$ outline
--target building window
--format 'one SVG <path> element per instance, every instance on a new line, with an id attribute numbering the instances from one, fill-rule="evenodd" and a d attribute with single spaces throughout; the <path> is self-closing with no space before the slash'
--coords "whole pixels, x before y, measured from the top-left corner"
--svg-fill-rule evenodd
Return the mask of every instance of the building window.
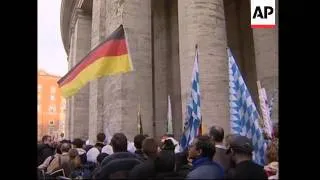
<path id="1" fill-rule="evenodd" d="M 40 93 L 42 89 L 42 85 L 39 84 L 38 87 L 38 93 Z"/>
<path id="2" fill-rule="evenodd" d="M 50 127 L 54 126 L 54 121 L 52 120 L 49 121 L 49 125 Z"/>
<path id="3" fill-rule="evenodd" d="M 41 103 L 40 96 L 38 96 L 37 103 L 39 106 Z"/>
<path id="4" fill-rule="evenodd" d="M 54 95 L 50 95 L 50 100 L 53 101 L 55 100 L 55 96 Z"/>
<path id="5" fill-rule="evenodd" d="M 49 105 L 49 112 L 51 113 L 55 113 L 56 109 L 55 106 L 51 105 L 50 107 Z"/>
<path id="6" fill-rule="evenodd" d="M 51 89 L 51 94 L 55 94 L 56 92 L 56 88 L 52 86 Z"/>
<path id="7" fill-rule="evenodd" d="M 38 103 L 37 107 L 37 111 L 40 112 L 40 105 Z"/>

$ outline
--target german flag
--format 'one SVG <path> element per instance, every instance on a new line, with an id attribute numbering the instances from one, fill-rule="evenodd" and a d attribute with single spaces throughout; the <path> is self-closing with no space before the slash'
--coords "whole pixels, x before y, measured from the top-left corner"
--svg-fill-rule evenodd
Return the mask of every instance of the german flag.
<path id="1" fill-rule="evenodd" d="M 128 72 L 133 70 L 132 64 L 131 60 L 129 56 L 123 25 L 120 25 L 107 39 L 93 50 L 86 56 L 75 66 L 63 77 L 57 82 L 61 90 L 62 96 L 67 97 L 73 96 L 75 94 L 84 86 L 90 81 L 104 76 L 113 75 L 119 73 L 123 73 Z"/>

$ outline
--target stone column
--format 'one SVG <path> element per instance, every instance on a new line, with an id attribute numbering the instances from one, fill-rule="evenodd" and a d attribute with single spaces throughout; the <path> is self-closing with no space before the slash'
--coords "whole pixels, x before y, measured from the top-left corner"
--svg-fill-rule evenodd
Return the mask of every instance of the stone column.
<path id="1" fill-rule="evenodd" d="M 278 28 L 274 29 L 254 29 L 253 32 L 255 55 L 256 64 L 257 78 L 261 83 L 261 86 L 266 89 L 268 99 L 272 99 L 271 98 L 276 91 L 273 107 L 272 114 L 272 120 L 278 122 L 278 93 L 277 95 L 278 89 Z"/>
<path id="2" fill-rule="evenodd" d="M 72 99 L 68 98 L 66 100 L 66 110 L 65 125 L 65 138 L 70 139 L 70 124 L 71 120 L 70 122 L 71 118 L 71 100 Z M 70 62 L 72 62 L 69 57 L 71 56 L 68 56 L 68 69 L 69 71 L 72 67 L 72 63 Z"/>
<path id="3" fill-rule="evenodd" d="M 170 76 L 169 71 L 169 62 L 170 56 L 169 52 L 170 46 L 169 42 L 170 42 L 169 36 L 170 30 L 168 24 L 168 4 L 167 0 L 163 0 L 161 1 L 152 1 L 152 20 L 153 52 L 153 70 L 154 78 L 153 76 L 154 86 L 154 101 L 155 107 L 154 111 L 155 125 L 155 136 L 159 138 L 161 136 L 166 133 L 167 121 L 167 106 L 168 86 L 167 77 Z"/>
<path id="4" fill-rule="evenodd" d="M 227 52 L 226 53 L 227 44 L 224 9 L 222 0 L 178 0 L 179 18 L 179 36 L 180 40 L 179 44 L 181 81 L 181 95 L 182 103 L 183 119 L 185 118 L 186 102 L 187 98 L 190 94 L 191 88 L 191 80 L 195 51 L 195 44 L 199 44 L 199 64 L 202 120 L 204 124 L 208 127 L 214 124 L 218 124 L 224 128 L 226 135 L 229 131 L 229 108 L 228 85 L 228 69 Z"/>
<path id="5" fill-rule="evenodd" d="M 104 119 L 104 124 L 109 126 L 111 133 L 120 132 L 125 133 L 129 140 L 133 140 L 133 137 L 138 133 L 137 128 L 137 107 L 140 101 L 141 107 L 141 111 L 144 133 L 151 135 L 153 135 L 153 130 L 152 121 L 153 117 L 152 80 L 151 42 L 151 4 L 150 0 L 114 0 L 112 1 L 106 1 L 106 16 L 105 20 L 106 26 L 106 36 L 107 36 L 116 29 L 119 25 L 123 23 L 128 41 L 131 58 L 134 67 L 134 71 L 129 73 L 116 75 L 107 77 L 104 87 L 104 111 L 103 115 Z"/>
<path id="6" fill-rule="evenodd" d="M 75 13 L 73 18 L 74 32 L 71 38 L 71 45 L 70 50 L 72 53 L 71 59 L 73 62 L 73 67 L 77 64 L 87 55 L 90 50 L 91 30 L 91 17 L 85 14 L 78 8 Z M 80 89 L 78 93 L 71 98 L 71 117 L 70 122 L 71 120 L 70 137 L 71 139 L 76 138 L 87 138 L 88 136 L 89 107 L 89 88 L 88 84 Z"/>
<path id="7" fill-rule="evenodd" d="M 96 135 L 101 132 L 104 132 L 105 128 L 109 128 L 103 126 L 103 111 L 104 113 L 103 104 L 104 104 L 103 99 L 103 90 L 104 84 L 106 77 L 101 78 L 97 79 L 90 82 L 90 92 L 89 105 L 90 103 L 89 110 L 89 139 L 90 143 L 95 143 L 96 139 Z M 92 24 L 91 45 L 91 49 L 93 49 L 101 43 L 105 38 L 105 21 L 106 11 L 105 13 L 106 7 L 106 0 L 93 0 L 92 17 Z"/>
<path id="8" fill-rule="evenodd" d="M 174 137 L 178 140 L 181 135 L 182 129 L 181 125 L 183 121 L 182 122 L 181 88 L 180 72 L 179 57 L 179 36 L 178 13 L 178 0 L 167 0 L 168 5 L 167 7 L 169 12 L 168 13 L 169 26 L 168 31 L 169 41 L 168 45 L 169 49 L 168 68 L 169 73 L 167 78 L 168 80 L 168 92 L 171 97 L 172 116 L 173 122 L 173 129 Z"/>
<path id="9" fill-rule="evenodd" d="M 252 98 L 255 104 L 257 105 L 259 104 L 259 100 L 257 84 L 255 57 L 255 51 L 253 46 L 254 42 L 253 37 L 253 32 L 251 27 L 250 26 L 250 20 L 251 22 L 250 15 L 250 1 L 245 0 L 247 1 L 235 1 L 237 9 L 237 13 L 239 18 L 239 27 L 240 43 L 242 58 L 241 57 L 242 63 L 242 69 L 240 69 L 243 77 L 250 92 Z"/>

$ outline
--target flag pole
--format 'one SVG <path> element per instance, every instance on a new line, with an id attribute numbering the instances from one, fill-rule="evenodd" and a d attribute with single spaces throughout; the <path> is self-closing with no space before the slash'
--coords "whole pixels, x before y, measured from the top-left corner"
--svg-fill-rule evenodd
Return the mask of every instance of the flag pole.
<path id="1" fill-rule="evenodd" d="M 143 134 L 142 120 L 141 117 L 141 107 L 140 98 L 139 96 L 138 109 L 137 117 L 137 121 L 138 127 L 137 125 L 138 129 L 138 134 Z"/>
<path id="2" fill-rule="evenodd" d="M 259 123 L 262 128 L 263 130 L 264 128 L 264 119 L 262 114 L 262 110 L 261 103 L 262 103 L 260 98 L 259 99 L 258 97 L 259 102 L 260 116 L 262 118 L 259 119 Z M 260 81 L 257 81 L 258 92 L 258 96 L 260 97 L 261 95 L 261 85 Z"/>
<path id="3" fill-rule="evenodd" d="M 138 102 L 137 109 L 137 132 L 139 135 L 140 131 L 140 125 L 139 121 L 140 111 L 140 102 Z"/>
<path id="4" fill-rule="evenodd" d="M 167 118 L 167 134 L 173 134 L 172 119 L 172 115 L 171 100 L 170 95 L 168 95 L 167 101 L 168 101 L 167 105 L 168 103 Z"/>
<path id="5" fill-rule="evenodd" d="M 136 69 L 134 69 L 131 56 L 129 43 L 126 29 L 124 25 L 125 25 L 124 18 L 125 20 L 124 15 L 124 14 L 126 6 L 125 7 L 126 3 L 127 2 L 124 2 L 121 14 L 121 20 L 125 36 L 125 39 L 128 51 L 128 56 L 130 64 L 130 70 L 131 68 L 133 72 Z"/>

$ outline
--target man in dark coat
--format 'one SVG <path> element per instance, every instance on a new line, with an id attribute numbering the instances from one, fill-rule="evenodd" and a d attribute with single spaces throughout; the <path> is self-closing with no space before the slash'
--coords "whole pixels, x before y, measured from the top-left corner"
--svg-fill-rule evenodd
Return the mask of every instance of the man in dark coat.
<path id="1" fill-rule="evenodd" d="M 118 133 L 114 134 L 111 140 L 111 145 L 114 153 L 104 158 L 101 163 L 101 167 L 96 174 L 96 179 L 108 179 L 110 175 L 122 170 L 125 170 L 128 175 L 130 168 L 132 168 L 136 164 L 141 162 L 139 156 L 133 153 L 128 152 L 127 150 L 127 146 L 128 142 L 126 136 L 122 133 Z M 127 166 L 123 166 L 127 161 Z M 128 161 L 124 160 L 128 158 Z M 136 159 L 137 161 L 133 160 L 131 159 Z M 120 163 L 121 165 L 123 167 L 120 167 Z M 113 162 L 115 161 L 116 163 Z"/>
<path id="2" fill-rule="evenodd" d="M 257 164 L 252 161 L 252 154 L 253 148 L 251 140 L 244 136 L 238 135 L 232 137 L 230 141 L 230 145 L 226 153 L 230 153 L 233 161 L 234 161 L 236 165 L 234 169 L 230 169 L 226 177 L 228 179 L 268 179 L 266 172 L 264 171 L 264 167 L 261 166 Z"/>
<path id="3" fill-rule="evenodd" d="M 212 126 L 209 131 L 209 136 L 214 140 L 215 144 L 216 152 L 213 158 L 213 160 L 220 164 L 223 168 L 224 168 L 225 172 L 231 168 L 235 166 L 234 165 L 232 162 L 230 154 L 227 154 L 227 149 L 224 145 L 223 143 L 224 135 L 224 130 L 222 127 L 218 126 Z"/>
<path id="4" fill-rule="evenodd" d="M 139 156 L 144 160 L 146 160 L 146 158 L 143 153 L 142 150 L 142 144 L 143 140 L 147 137 L 145 135 L 139 134 L 135 136 L 134 139 L 134 145 L 136 149 L 135 154 Z"/>
<path id="5" fill-rule="evenodd" d="M 38 147 L 38 166 L 43 163 L 46 158 L 53 155 L 55 151 L 55 150 L 52 146 L 52 141 L 51 136 L 47 135 L 44 135 L 42 139 L 42 144 L 39 144 Z"/>
<path id="6" fill-rule="evenodd" d="M 147 156 L 147 160 L 146 160 L 142 163 L 134 167 L 129 174 L 129 179 L 147 179 L 154 178 L 156 177 L 156 173 L 155 162 L 158 155 L 158 150 L 159 146 L 158 145 L 159 143 L 153 138 L 146 138 L 143 142 L 142 146 L 142 150 L 145 155 Z"/>

